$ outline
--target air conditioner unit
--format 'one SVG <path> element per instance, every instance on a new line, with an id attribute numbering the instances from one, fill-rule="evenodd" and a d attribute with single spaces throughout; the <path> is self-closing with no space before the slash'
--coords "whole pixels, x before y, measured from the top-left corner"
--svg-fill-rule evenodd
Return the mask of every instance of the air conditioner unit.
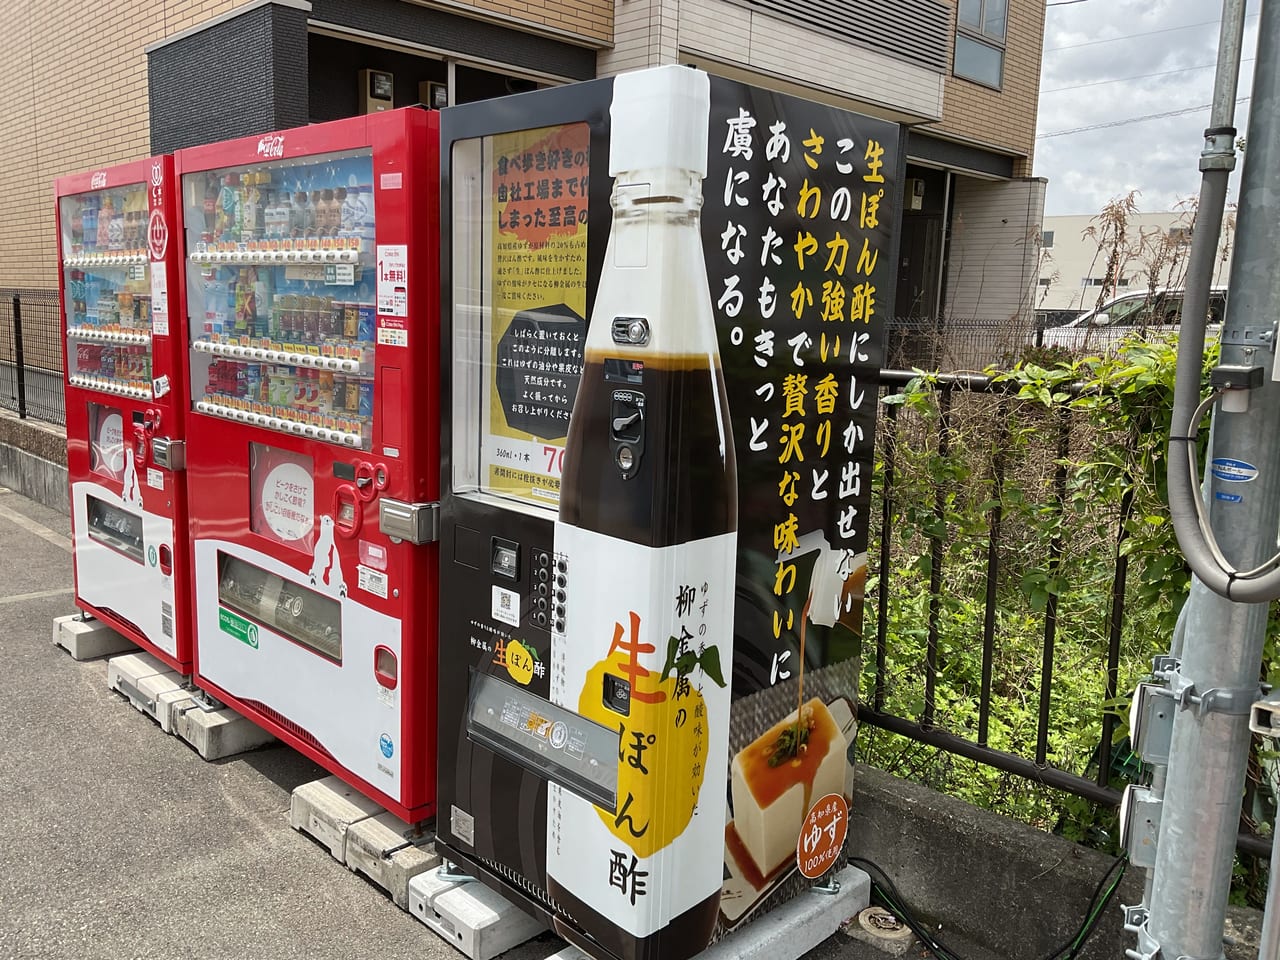
<path id="1" fill-rule="evenodd" d="M 378 70 L 362 69 L 359 73 L 359 84 L 360 88 L 359 107 L 361 115 L 394 109 L 394 76 L 390 72 Z"/>
<path id="2" fill-rule="evenodd" d="M 905 184 L 905 210 L 918 211 L 923 209 L 923 205 L 925 190 L 925 180 L 918 178 L 907 178 Z"/>

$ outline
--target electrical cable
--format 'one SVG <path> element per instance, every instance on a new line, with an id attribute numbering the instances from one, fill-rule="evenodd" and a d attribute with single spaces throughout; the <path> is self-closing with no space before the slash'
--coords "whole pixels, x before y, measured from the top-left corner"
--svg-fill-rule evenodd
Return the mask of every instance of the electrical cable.
<path id="1" fill-rule="evenodd" d="M 862 866 L 879 877 L 872 876 L 872 890 L 892 913 L 905 924 L 937 960 L 964 960 L 961 956 L 949 947 L 912 914 L 890 877 L 880 866 L 865 858 L 850 856 L 849 863 Z M 1127 857 L 1117 857 L 1100 879 L 1089 900 L 1084 919 L 1073 937 L 1043 960 L 1074 960 L 1097 928 L 1098 921 L 1117 890 L 1127 868 Z"/>
<path id="2" fill-rule="evenodd" d="M 1211 63 L 1155 73 L 1100 80 L 1068 86 L 1041 90 L 1041 95 L 1074 90 L 1101 85 L 1143 79 L 1156 78 L 1215 68 L 1217 63 Z M 1254 62 L 1256 58 L 1244 58 L 1239 62 L 1244 63 Z"/>
<path id="3" fill-rule="evenodd" d="M 1045 48 L 1043 52 L 1047 53 L 1112 42 L 1184 30 L 1202 26 L 1210 26 L 1220 24 L 1222 19 L 1212 20 L 1169 28 L 1165 28 L 1115 37 L 1089 41 L 1049 48 Z M 1245 19 L 1251 19 L 1259 16 L 1259 13 L 1245 14 Z"/>
<path id="4" fill-rule="evenodd" d="M 1205 508 L 1202 496 L 1194 496 L 1192 505 L 1198 527 L 1205 544 L 1214 561 L 1229 578 L 1229 587 L 1238 580 L 1250 580 L 1258 578 L 1280 565 L 1280 551 L 1258 566 L 1249 570 L 1240 571 L 1227 560 L 1222 552 L 1212 529 L 1211 522 Z M 1199 427 L 1208 411 L 1226 390 L 1217 390 L 1204 398 L 1192 414 L 1186 437 L 1169 437 L 1171 441 L 1186 441 L 1187 464 L 1192 490 L 1200 484 L 1200 471 L 1196 449 Z"/>

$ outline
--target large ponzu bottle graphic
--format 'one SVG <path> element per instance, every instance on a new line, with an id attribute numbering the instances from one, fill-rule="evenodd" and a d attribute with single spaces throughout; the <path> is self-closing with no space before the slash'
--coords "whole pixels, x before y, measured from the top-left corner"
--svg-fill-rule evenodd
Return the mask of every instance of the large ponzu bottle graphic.
<path id="1" fill-rule="evenodd" d="M 558 785 L 548 787 L 548 891 L 589 934 L 619 956 L 683 959 L 706 947 L 715 929 L 722 875 L 736 545 L 737 485 L 734 449 L 699 227 L 707 153 L 709 81 L 705 72 L 666 66 L 616 78 L 611 113 L 612 228 L 586 342 L 583 376 L 569 424 L 555 542 L 569 570 L 565 621 L 552 636 L 552 700 L 619 733 L 616 803 L 599 806 Z"/>

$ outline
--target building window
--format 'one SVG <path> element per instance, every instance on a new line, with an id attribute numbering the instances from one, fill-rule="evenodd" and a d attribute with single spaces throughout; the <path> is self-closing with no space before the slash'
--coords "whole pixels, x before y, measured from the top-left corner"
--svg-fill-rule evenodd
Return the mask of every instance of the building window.
<path id="1" fill-rule="evenodd" d="M 1051 278 L 1044 277 L 1046 278 L 1038 278 L 1038 286 L 1048 287 L 1051 283 Z"/>
<path id="2" fill-rule="evenodd" d="M 1054 244 L 1054 230 L 1044 230 L 1042 233 L 1042 249 L 1052 249 Z"/>
<path id="3" fill-rule="evenodd" d="M 1104 278 L 1097 278 L 1088 277 L 1083 278 L 1082 285 L 1086 287 L 1098 287 L 1106 285 L 1109 282 Z M 1130 283 L 1129 278 L 1121 278 L 1114 284 L 1118 287 L 1128 287 Z"/>
<path id="4" fill-rule="evenodd" d="M 999 89 L 1002 83 L 1008 0 L 959 0 L 953 73 L 957 76 Z"/>

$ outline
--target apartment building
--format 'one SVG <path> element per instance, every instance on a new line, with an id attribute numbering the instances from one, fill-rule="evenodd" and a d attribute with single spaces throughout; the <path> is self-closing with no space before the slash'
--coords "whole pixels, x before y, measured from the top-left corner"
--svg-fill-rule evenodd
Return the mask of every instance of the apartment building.
<path id="1" fill-rule="evenodd" d="M 892 206 L 901 221 L 897 314 L 915 317 L 971 317 L 1030 322 L 1045 183 L 1030 176 L 1045 12 L 1041 0 L 497 0 L 63 0 L 57 3 L 22 0 L 0 43 L 0 83 L 10 135 L 0 147 L 0 181 L 7 185 L 6 217 L 0 218 L 0 288 L 56 287 L 52 181 L 59 175 L 180 147 L 357 114 L 373 92 L 400 106 L 421 102 L 441 106 L 667 63 L 690 63 L 710 72 L 906 124 L 905 196 Z"/>

